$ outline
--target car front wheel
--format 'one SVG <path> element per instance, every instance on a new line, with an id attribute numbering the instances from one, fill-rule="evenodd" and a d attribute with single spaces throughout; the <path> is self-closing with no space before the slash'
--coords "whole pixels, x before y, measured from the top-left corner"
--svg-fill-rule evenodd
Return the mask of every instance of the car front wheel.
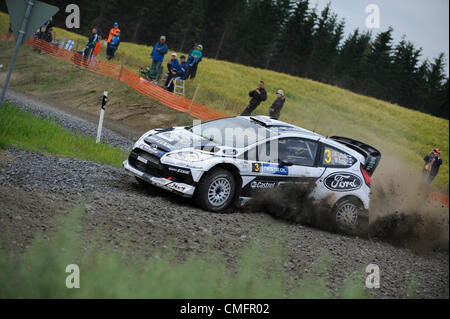
<path id="1" fill-rule="evenodd" d="M 197 188 L 195 195 L 195 199 L 198 205 L 203 209 L 215 212 L 222 211 L 229 207 L 233 200 L 235 192 L 236 184 L 233 176 L 229 171 L 222 169 L 215 169 L 207 174 L 202 180 Z"/>
<path id="2" fill-rule="evenodd" d="M 333 209 L 333 213 L 335 220 L 336 225 L 338 229 L 347 233 L 358 235 L 363 235 L 367 233 L 368 227 L 368 214 L 365 210 L 361 202 L 355 198 L 349 197 L 341 200 L 335 205 Z"/>

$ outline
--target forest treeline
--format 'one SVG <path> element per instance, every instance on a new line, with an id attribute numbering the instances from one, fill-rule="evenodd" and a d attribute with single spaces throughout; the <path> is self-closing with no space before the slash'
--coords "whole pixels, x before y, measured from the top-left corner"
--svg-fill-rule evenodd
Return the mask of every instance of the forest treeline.
<path id="1" fill-rule="evenodd" d="M 393 28 L 372 33 L 356 29 L 346 37 L 344 33 L 345 20 L 332 11 L 330 4 L 322 10 L 318 10 L 307 0 L 173 0 L 169 1 L 153 0 L 81 0 L 77 1 L 43 0 L 59 7 L 61 11 L 53 18 L 56 26 L 65 27 L 65 6 L 70 3 L 78 4 L 81 11 L 81 28 L 78 32 L 88 35 L 93 25 L 98 26 L 101 33 L 106 35 L 113 22 L 120 22 L 121 40 L 154 46 L 161 34 L 166 35 L 169 49 L 188 52 L 194 43 L 203 43 L 205 57 L 224 60 L 299 76 L 338 86 L 356 92 L 448 119 L 449 115 L 449 79 L 445 72 L 446 59 L 443 53 L 432 59 L 421 59 L 422 50 L 404 37 L 396 44 L 393 40 Z M 1 9 L 6 11 L 3 2 Z"/>

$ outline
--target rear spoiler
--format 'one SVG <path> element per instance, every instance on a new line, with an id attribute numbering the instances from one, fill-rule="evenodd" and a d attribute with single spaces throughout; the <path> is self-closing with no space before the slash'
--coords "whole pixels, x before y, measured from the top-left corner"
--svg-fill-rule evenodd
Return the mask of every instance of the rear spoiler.
<path id="1" fill-rule="evenodd" d="M 361 154 L 365 157 L 366 161 L 364 168 L 371 176 L 377 167 L 381 158 L 381 153 L 376 149 L 366 144 L 349 138 L 343 137 L 334 136 L 329 139 L 334 140 L 356 151 Z"/>

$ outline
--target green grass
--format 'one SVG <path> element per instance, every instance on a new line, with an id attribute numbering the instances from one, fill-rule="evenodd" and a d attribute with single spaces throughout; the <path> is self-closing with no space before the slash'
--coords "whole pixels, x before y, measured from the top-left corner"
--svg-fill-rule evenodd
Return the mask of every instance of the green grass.
<path id="1" fill-rule="evenodd" d="M 75 134 L 49 119 L 37 117 L 28 112 L 19 110 L 18 108 L 8 103 L 4 103 L 0 110 L 0 148 L 5 149 L 11 147 L 35 151 L 58 156 L 67 156 L 109 165 L 120 166 L 127 155 L 124 151 L 107 145 L 103 143 L 96 144 L 95 139 L 93 138 Z"/>
<path id="2" fill-rule="evenodd" d="M 269 107 L 275 98 L 275 91 L 281 88 L 286 92 L 287 100 L 280 119 L 326 135 L 340 135 L 358 139 L 377 147 L 384 154 L 394 155 L 401 162 L 420 174 L 423 164 L 423 158 L 432 148 L 441 147 L 444 162 L 434 184 L 447 193 L 449 189 L 449 121 L 372 98 L 356 94 L 347 90 L 306 79 L 229 62 L 205 58 L 199 66 L 197 78 L 186 82 L 187 97 L 191 98 L 197 86 L 201 86 L 196 101 L 230 115 L 238 115 L 249 102 L 248 91 L 256 87 L 260 79 L 264 79 L 268 93 L 268 101 L 258 107 L 256 114 L 267 114 Z M 116 56 L 112 62 L 124 65 L 134 71 L 151 63 L 149 56 L 152 48 L 148 46 L 122 42 Z M 55 27 L 58 40 L 65 35 L 72 39 L 84 44 L 88 38 Z M 0 25 L 6 30 L 8 18 L 6 14 L 0 13 Z M 105 54 L 104 46 L 98 58 L 103 59 Z M 381 165 L 390 165 L 382 160 Z M 166 56 L 166 61 L 170 56 L 171 50 Z M 169 50 L 171 44 L 168 38 Z"/>
<path id="3" fill-rule="evenodd" d="M 155 252 L 148 258 L 126 256 L 125 251 L 97 247 L 101 239 L 91 238 L 91 243 L 95 242 L 96 246 L 81 243 L 82 219 L 84 212 L 84 205 L 80 204 L 57 220 L 55 233 L 45 240 L 42 235 L 37 235 L 24 253 L 13 252 L 0 249 L 0 298 L 327 298 L 331 297 L 354 298 L 367 298 L 363 278 L 353 276 L 341 286 L 337 295 L 333 294 L 326 286 L 326 279 L 330 272 L 329 266 L 329 255 L 324 253 L 310 272 L 304 274 L 298 285 L 290 285 L 282 266 L 286 259 L 284 250 L 278 242 L 269 247 L 263 247 L 256 241 L 250 244 L 242 250 L 234 267 L 226 264 L 222 257 L 211 251 L 203 254 L 192 254 L 181 260 L 177 258 L 175 250 L 169 247 L 168 252 Z M 80 288 L 67 289 L 65 285 L 68 274 L 65 271 L 68 264 L 77 264 L 80 270 Z"/>

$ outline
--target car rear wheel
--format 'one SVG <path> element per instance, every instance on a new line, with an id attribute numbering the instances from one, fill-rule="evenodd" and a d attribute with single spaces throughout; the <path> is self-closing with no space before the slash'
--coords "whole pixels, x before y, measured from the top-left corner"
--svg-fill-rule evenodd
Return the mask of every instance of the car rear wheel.
<path id="1" fill-rule="evenodd" d="M 195 200 L 200 207 L 206 210 L 217 212 L 224 210 L 229 207 L 233 200 L 235 192 L 236 184 L 233 176 L 229 171 L 222 169 L 215 169 L 207 174 L 201 181 L 195 193 Z"/>
<path id="2" fill-rule="evenodd" d="M 348 197 L 341 200 L 334 206 L 333 211 L 336 226 L 339 230 L 356 235 L 363 234 L 367 232 L 368 222 L 368 215 L 364 208 L 362 204 L 358 199 L 352 197 Z"/>

